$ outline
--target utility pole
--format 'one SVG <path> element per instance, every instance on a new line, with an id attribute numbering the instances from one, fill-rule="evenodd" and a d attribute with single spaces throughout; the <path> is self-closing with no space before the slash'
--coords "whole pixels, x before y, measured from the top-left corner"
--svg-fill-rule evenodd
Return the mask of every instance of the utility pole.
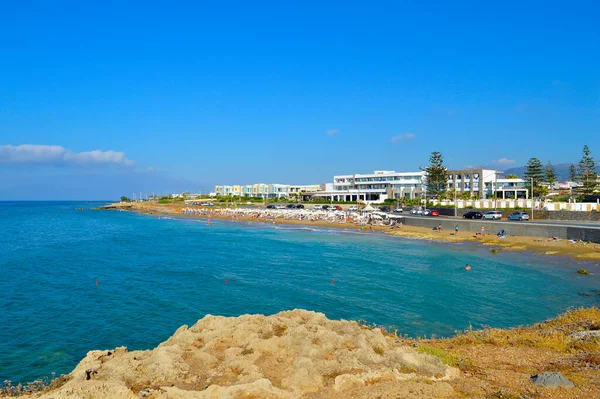
<path id="1" fill-rule="evenodd" d="M 454 217 L 457 217 L 457 210 L 456 193 L 456 188 L 454 183 L 453 182 L 454 188 L 453 186 L 454 200 Z"/>
<path id="2" fill-rule="evenodd" d="M 531 181 L 531 218 L 529 219 L 533 220 L 534 216 L 533 214 L 534 212 L 534 194 L 533 196 L 534 190 L 534 185 L 533 187 L 534 181 L 532 176 Z"/>

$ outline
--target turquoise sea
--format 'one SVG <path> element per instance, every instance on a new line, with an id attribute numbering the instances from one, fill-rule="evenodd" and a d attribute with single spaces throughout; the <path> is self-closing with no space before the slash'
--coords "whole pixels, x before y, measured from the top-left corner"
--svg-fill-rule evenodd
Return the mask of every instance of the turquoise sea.
<path id="1" fill-rule="evenodd" d="M 133 349 L 153 348 L 184 324 L 191 325 L 207 314 L 234 316 L 246 313 L 274 313 L 296 307 L 323 312 L 330 318 L 359 319 L 393 328 L 412 336 L 450 336 L 457 330 L 487 326 L 508 327 L 545 320 L 571 307 L 599 305 L 600 276 L 579 276 L 575 270 L 582 265 L 572 260 L 525 253 L 490 254 L 489 249 L 461 244 L 440 244 L 356 231 L 213 220 L 209 227 L 205 220 L 160 218 L 124 212 L 91 210 L 99 204 L 68 202 L 0 202 L 0 380 L 29 381 L 54 373 L 68 373 L 91 349 L 108 349 L 123 345 Z M 463 269 L 466 262 L 474 267 L 469 273 Z M 585 267 L 598 270 L 596 265 L 587 263 Z M 584 291 L 595 296 L 581 296 Z"/>

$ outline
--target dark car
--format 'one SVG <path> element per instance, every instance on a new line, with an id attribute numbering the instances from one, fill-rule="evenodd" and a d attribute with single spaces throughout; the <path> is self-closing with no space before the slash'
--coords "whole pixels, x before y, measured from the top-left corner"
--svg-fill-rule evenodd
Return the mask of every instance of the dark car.
<path id="1" fill-rule="evenodd" d="M 463 218 L 468 219 L 481 219 L 483 218 L 483 214 L 481 212 L 471 211 L 463 215 Z"/>
<path id="2" fill-rule="evenodd" d="M 296 207 L 296 205 L 292 204 L 288 204 L 287 207 L 289 209 L 295 209 Z"/>
<path id="3" fill-rule="evenodd" d="M 378 209 L 380 209 L 380 211 L 385 212 L 391 212 L 391 208 L 388 206 L 382 206 Z"/>
<path id="4" fill-rule="evenodd" d="M 331 207 L 328 205 L 323 205 L 322 208 L 322 210 L 327 210 Z"/>
<path id="5" fill-rule="evenodd" d="M 275 205 L 271 204 L 269 206 L 268 204 L 266 208 L 269 209 L 276 209 Z"/>
<path id="6" fill-rule="evenodd" d="M 297 206 L 296 204 L 296 209 L 303 209 L 305 208 L 303 204 L 298 204 Z"/>

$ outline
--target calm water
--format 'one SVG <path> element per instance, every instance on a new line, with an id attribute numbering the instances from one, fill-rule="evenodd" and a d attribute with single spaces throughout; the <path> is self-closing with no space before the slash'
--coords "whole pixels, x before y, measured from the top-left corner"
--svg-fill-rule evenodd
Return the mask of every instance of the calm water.
<path id="1" fill-rule="evenodd" d="M 181 324 L 191 325 L 206 314 L 237 315 L 248 313 L 275 313 L 285 309 L 302 308 L 324 312 L 331 318 L 359 319 L 394 327 L 409 335 L 449 335 L 470 325 L 507 327 L 544 320 L 570 307 L 599 305 L 599 297 L 581 297 L 580 292 L 595 292 L 600 286 L 600 277 L 576 275 L 576 262 L 519 253 L 493 255 L 486 249 L 474 249 L 462 244 L 449 246 L 349 231 L 213 221 L 212 227 L 199 220 L 168 220 L 122 212 L 91 211 L 93 205 L 81 203 L 28 203 L 0 202 L 0 380 L 29 381 L 51 373 L 68 373 L 90 349 L 110 349 L 123 344 L 131 349 L 150 349 L 171 335 Z M 470 273 L 462 270 L 466 262 L 474 267 Z"/>

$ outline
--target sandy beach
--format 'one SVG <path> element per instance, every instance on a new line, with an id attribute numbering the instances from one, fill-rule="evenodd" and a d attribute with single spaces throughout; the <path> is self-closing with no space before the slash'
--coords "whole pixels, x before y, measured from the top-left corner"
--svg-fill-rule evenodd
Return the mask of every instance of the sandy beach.
<path id="1" fill-rule="evenodd" d="M 428 228 L 398 224 L 395 228 L 383 225 L 363 225 L 357 221 L 351 220 L 312 219 L 307 216 L 303 221 L 296 217 L 279 215 L 273 216 L 263 208 L 249 209 L 244 213 L 225 208 L 195 208 L 199 213 L 185 213 L 191 207 L 186 205 L 165 205 L 150 203 L 114 203 L 99 209 L 125 210 L 137 212 L 142 214 L 180 216 L 196 218 L 209 218 L 237 221 L 297 225 L 306 225 L 333 228 L 358 229 L 365 231 L 382 232 L 386 234 L 409 238 L 440 242 L 468 242 L 477 243 L 487 247 L 492 251 L 513 251 L 526 250 L 550 256 L 559 256 L 596 262 L 600 262 L 600 244 L 579 241 L 574 243 L 566 239 L 550 240 L 545 238 L 526 236 L 507 236 L 501 239 L 494 234 L 477 235 L 469 232 L 439 231 L 434 231 Z"/>

